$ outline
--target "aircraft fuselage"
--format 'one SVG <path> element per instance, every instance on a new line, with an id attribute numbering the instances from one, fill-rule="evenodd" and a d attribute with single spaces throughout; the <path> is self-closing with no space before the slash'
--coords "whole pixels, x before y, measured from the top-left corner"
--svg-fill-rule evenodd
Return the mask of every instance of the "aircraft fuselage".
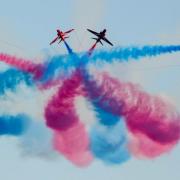
<path id="1" fill-rule="evenodd" d="M 97 43 L 101 41 L 101 39 L 102 39 L 105 37 L 106 33 L 106 29 L 105 29 L 99 33 L 99 36 L 97 40 Z"/>
<path id="2" fill-rule="evenodd" d="M 63 41 L 64 39 L 65 34 L 62 32 L 63 31 L 57 30 L 57 34 L 59 38 L 60 37 Z"/>

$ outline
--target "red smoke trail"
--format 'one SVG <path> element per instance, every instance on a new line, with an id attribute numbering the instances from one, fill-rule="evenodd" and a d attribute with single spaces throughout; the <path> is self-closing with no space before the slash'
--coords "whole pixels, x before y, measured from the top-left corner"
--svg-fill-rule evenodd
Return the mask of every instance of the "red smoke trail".
<path id="1" fill-rule="evenodd" d="M 71 76 L 71 77 L 62 81 L 62 85 L 59 89 L 57 93 L 49 102 L 45 109 L 45 114 L 46 122 L 47 126 L 54 130 L 54 146 L 56 150 L 62 154 L 73 163 L 79 166 L 85 166 L 90 164 L 93 158 L 91 153 L 89 149 L 89 139 L 88 134 L 85 127 L 81 122 L 76 112 L 75 105 L 75 98 L 78 96 L 84 96 L 85 94 L 83 86 L 83 79 L 82 74 L 80 69 L 77 69 Z M 51 82 L 46 85 L 51 86 Z M 44 86 L 41 88 L 47 88 Z"/>
<path id="2" fill-rule="evenodd" d="M 144 92 L 138 87 L 130 83 L 122 83 L 115 79 L 108 76 L 108 74 L 102 74 L 98 76 L 97 83 L 91 80 L 86 82 L 88 88 L 93 87 L 89 90 L 94 89 L 90 93 L 89 98 L 100 106 L 106 110 L 118 115 L 125 117 L 126 123 L 128 128 L 133 136 L 134 141 L 130 145 L 131 150 L 137 155 L 141 155 L 149 157 L 154 157 L 160 155 L 161 153 L 169 151 L 175 144 L 177 144 L 180 138 L 180 115 L 176 112 L 172 106 L 165 102 L 159 97 L 151 96 Z"/>
<path id="3" fill-rule="evenodd" d="M 135 156 L 140 157 L 154 158 L 161 155 L 162 153 L 169 152 L 177 143 L 177 141 L 173 143 L 174 142 L 165 144 L 157 142 L 153 140 L 144 134 L 142 133 L 132 133 L 131 135 L 131 139 L 129 144 L 129 148 L 130 150 Z"/>
<path id="4" fill-rule="evenodd" d="M 63 83 L 63 84 L 59 89 L 57 93 L 50 101 L 45 109 L 45 114 L 46 122 L 47 126 L 53 129 L 58 130 L 65 130 L 69 128 L 79 121 L 78 115 L 76 113 L 74 105 L 74 100 L 76 96 L 84 95 L 83 94 L 82 85 L 82 78 L 80 73 L 78 70 L 69 78 L 71 79 L 66 79 Z"/>
<path id="5" fill-rule="evenodd" d="M 79 166 L 86 166 L 90 164 L 93 158 L 89 150 L 89 138 L 84 125 L 79 121 L 70 128 L 68 130 L 62 131 L 57 131 L 55 132 L 54 141 L 54 145 L 56 150 L 61 153 L 68 159 L 75 164 Z"/>
<path id="6" fill-rule="evenodd" d="M 66 79 L 62 85 L 59 89 L 57 93 L 50 101 L 47 106 L 45 110 L 45 114 L 46 122 L 47 126 L 54 130 L 55 134 L 54 135 L 54 145 L 56 150 L 64 155 L 68 159 L 75 164 L 79 166 L 85 166 L 89 164 L 92 160 L 92 156 L 89 150 L 89 138 L 84 125 L 81 122 L 76 112 L 75 105 L 74 101 L 76 97 L 81 95 L 84 96 L 84 91 L 82 85 L 82 78 L 81 74 L 78 69 L 70 78 L 71 79 Z"/>
<path id="7" fill-rule="evenodd" d="M 97 42 L 95 42 L 95 44 L 89 49 L 87 53 L 88 57 L 90 57 L 95 49 L 97 45 Z"/>
<path id="8" fill-rule="evenodd" d="M 39 64 L 35 64 L 30 61 L 26 60 L 22 58 L 16 58 L 15 56 L 11 56 L 3 53 L 0 53 L 0 61 L 4 62 L 9 65 L 13 65 L 12 66 L 17 68 L 25 72 L 26 72 L 30 73 L 34 75 L 34 78 L 39 78 L 42 74 L 43 70 L 43 66 Z"/>

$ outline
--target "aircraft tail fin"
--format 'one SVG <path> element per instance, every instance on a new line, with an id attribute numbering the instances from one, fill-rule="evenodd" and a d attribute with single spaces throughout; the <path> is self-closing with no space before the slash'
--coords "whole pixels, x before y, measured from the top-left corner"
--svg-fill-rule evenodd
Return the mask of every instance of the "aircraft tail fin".
<path id="1" fill-rule="evenodd" d="M 61 39 L 58 44 L 60 44 L 62 41 L 62 39 Z"/>
<path id="2" fill-rule="evenodd" d="M 103 44 L 101 40 L 98 39 L 100 38 L 91 38 L 101 43 L 102 46 Z"/>
<path id="3" fill-rule="evenodd" d="M 103 44 L 101 40 L 98 39 L 100 38 L 91 38 L 95 40 L 96 40 L 96 41 L 101 43 L 102 46 Z"/>
<path id="4" fill-rule="evenodd" d="M 98 41 L 102 44 L 100 45 L 103 45 L 102 41 Z"/>
<path id="5" fill-rule="evenodd" d="M 93 38 L 91 39 L 98 40 L 98 38 L 97 38 Z"/>

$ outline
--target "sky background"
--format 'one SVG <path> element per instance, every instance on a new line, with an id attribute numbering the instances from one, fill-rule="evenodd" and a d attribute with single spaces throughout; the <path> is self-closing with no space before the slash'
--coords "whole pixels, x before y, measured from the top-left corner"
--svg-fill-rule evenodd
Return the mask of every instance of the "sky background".
<path id="1" fill-rule="evenodd" d="M 75 27 L 76 31 L 72 33 L 71 37 L 68 41 L 75 51 L 80 51 L 88 49 L 92 43 L 90 34 L 86 32 L 86 28 L 91 28 L 98 31 L 104 28 L 108 28 L 107 37 L 117 46 L 143 45 L 150 44 L 155 45 L 178 44 L 180 41 L 180 13 L 179 9 L 180 5 L 180 1 L 176 0 L 153 0 L 149 1 L 145 0 L 93 0 L 89 1 L 85 0 L 30 0 L 32 1 L 20 0 L 13 1 L 7 0 L 0 0 L 1 9 L 0 14 L 0 52 L 4 52 L 22 57 L 27 57 L 39 61 L 43 61 L 46 55 L 67 53 L 63 44 L 60 46 L 49 46 L 49 42 L 55 37 L 57 28 L 64 30 Z M 24 156 L 19 149 L 18 140 L 14 138 L 0 137 L 0 179 L 11 180 L 19 180 L 23 179 L 30 180 L 95 180 L 115 180 L 119 179 L 128 180 L 148 180 L 157 179 L 167 180 L 171 179 L 176 180 L 180 180 L 180 144 L 169 153 L 153 160 L 145 160 L 132 158 L 123 165 L 115 166 L 106 165 L 96 159 L 91 166 L 83 169 L 76 167 L 62 157 L 58 157 L 46 159 L 39 157 L 32 157 Z M 107 65 L 102 67 L 102 69 L 110 72 L 112 76 L 116 77 L 124 81 L 129 81 L 140 84 L 142 88 L 151 93 L 161 95 L 174 104 L 180 112 L 180 52 L 172 55 L 166 55 L 156 58 L 147 58 L 137 62 L 119 63 L 115 65 Z M 32 103 L 41 102 L 41 97 L 39 93 L 34 96 L 40 99 L 23 102 L 23 106 L 18 108 L 26 112 L 31 111 L 27 104 Z M 1 114 L 6 111 L 7 102 L 1 102 L 0 109 Z M 34 112 L 34 116 L 38 117 L 40 112 Z M 11 97 L 18 101 L 12 93 Z M 39 104 L 39 109 L 42 109 L 41 104 Z M 35 93 L 30 90 L 27 93 Z"/>

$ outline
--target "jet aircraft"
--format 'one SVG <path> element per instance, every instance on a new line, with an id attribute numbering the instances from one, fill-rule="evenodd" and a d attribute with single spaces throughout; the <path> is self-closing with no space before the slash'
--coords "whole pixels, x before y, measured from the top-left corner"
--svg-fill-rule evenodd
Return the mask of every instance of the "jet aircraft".
<path id="1" fill-rule="evenodd" d="M 100 43 L 99 42 L 103 45 L 102 41 L 100 40 L 102 40 L 111 45 L 112 46 L 114 45 L 105 37 L 106 35 L 106 31 L 108 30 L 105 29 L 99 33 L 91 30 L 89 29 L 87 29 L 87 30 L 96 36 L 98 37 L 94 38 L 92 38 L 92 39 L 96 40 L 96 43 Z"/>
<path id="2" fill-rule="evenodd" d="M 57 40 L 61 40 L 58 42 L 60 43 L 66 39 L 68 38 L 70 38 L 66 35 L 73 31 L 75 30 L 73 29 L 69 30 L 65 32 L 63 32 L 58 29 L 57 30 L 57 37 L 49 44 L 51 45 L 57 41 Z"/>

